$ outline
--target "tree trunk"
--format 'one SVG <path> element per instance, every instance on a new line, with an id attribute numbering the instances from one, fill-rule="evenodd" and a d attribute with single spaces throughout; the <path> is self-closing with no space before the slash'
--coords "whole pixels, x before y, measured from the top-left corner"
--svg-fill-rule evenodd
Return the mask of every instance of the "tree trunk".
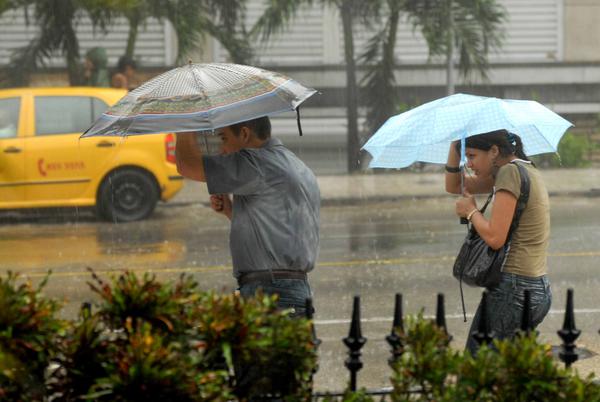
<path id="1" fill-rule="evenodd" d="M 358 133 L 358 92 L 356 80 L 356 65 L 354 56 L 353 33 L 353 28 L 352 5 L 351 1 L 345 0 L 341 6 L 341 13 L 344 36 L 344 49 L 346 68 L 346 95 L 347 117 L 347 164 L 349 172 L 353 172 L 359 169 L 359 156 L 360 151 Z"/>
<path id="2" fill-rule="evenodd" d="M 451 95 L 455 93 L 454 70 L 454 24 L 452 6 L 453 0 L 447 0 L 448 12 L 447 10 L 448 22 L 448 38 L 446 58 L 446 73 L 447 91 L 447 95 Z"/>
<path id="3" fill-rule="evenodd" d="M 66 29 L 65 36 L 65 40 L 66 54 L 65 54 L 70 85 L 81 85 L 83 81 L 79 50 L 78 40 L 75 32 L 70 25 L 64 28 Z"/>
<path id="4" fill-rule="evenodd" d="M 135 46 L 137 38 L 139 25 L 139 16 L 135 15 L 130 15 L 132 16 L 127 17 L 129 25 L 129 30 L 125 54 L 125 55 L 133 60 L 134 56 Z"/>

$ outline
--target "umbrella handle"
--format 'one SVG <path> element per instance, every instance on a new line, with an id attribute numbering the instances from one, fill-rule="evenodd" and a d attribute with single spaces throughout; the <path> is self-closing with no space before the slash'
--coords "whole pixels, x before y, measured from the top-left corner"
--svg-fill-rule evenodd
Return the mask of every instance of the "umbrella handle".
<path id="1" fill-rule="evenodd" d="M 460 162 L 459 166 L 464 161 L 465 157 L 465 139 L 464 135 L 461 139 L 461 149 Z M 460 175 L 460 188 L 461 196 L 464 192 L 464 176 L 463 171 L 459 171 Z M 468 219 L 461 217 L 459 221 L 461 225 L 462 224 L 468 224 Z"/>

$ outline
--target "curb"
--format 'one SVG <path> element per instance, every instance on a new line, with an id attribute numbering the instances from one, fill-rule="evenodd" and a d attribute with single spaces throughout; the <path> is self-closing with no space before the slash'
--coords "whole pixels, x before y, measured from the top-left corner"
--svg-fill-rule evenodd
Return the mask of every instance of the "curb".
<path id="1" fill-rule="evenodd" d="M 347 206 L 371 203 L 391 202 L 413 200 L 442 199 L 447 199 L 456 197 L 456 195 L 435 193 L 437 194 L 398 195 L 384 195 L 360 197 L 333 197 L 321 199 L 321 206 L 327 207 L 330 206 Z M 600 197 L 600 188 L 593 188 L 589 190 L 567 191 L 553 191 L 549 192 L 549 197 L 572 197 L 593 198 Z M 210 207 L 210 203 L 205 201 L 195 200 L 179 201 L 162 203 L 162 206 L 178 207 L 194 205 L 201 205 L 206 207 Z"/>

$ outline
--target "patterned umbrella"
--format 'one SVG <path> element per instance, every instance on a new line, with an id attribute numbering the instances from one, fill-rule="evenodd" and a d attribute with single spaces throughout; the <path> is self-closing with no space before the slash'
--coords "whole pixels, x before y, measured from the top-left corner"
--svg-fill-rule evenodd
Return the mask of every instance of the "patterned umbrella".
<path id="1" fill-rule="evenodd" d="M 191 64 L 170 70 L 148 81 L 122 98 L 119 102 L 108 109 L 81 137 L 135 135 L 168 132 L 207 131 L 264 116 L 297 109 L 300 104 L 316 92 L 283 75 L 251 66 L 221 63 L 203 64 Z"/>
<path id="2" fill-rule="evenodd" d="M 500 129 L 505 129 L 520 136 L 523 142 L 525 154 L 530 155 L 551 152 L 556 152 L 558 143 L 565 131 L 573 124 L 535 101 L 502 99 L 464 94 L 455 94 L 422 105 L 404 113 L 389 118 L 366 143 L 363 148 L 373 156 L 370 167 L 391 168 L 400 168 L 408 166 L 417 161 L 436 163 L 446 163 L 450 142 L 457 140 L 463 140 L 467 137 Z M 460 160 L 464 160 L 464 151 Z"/>

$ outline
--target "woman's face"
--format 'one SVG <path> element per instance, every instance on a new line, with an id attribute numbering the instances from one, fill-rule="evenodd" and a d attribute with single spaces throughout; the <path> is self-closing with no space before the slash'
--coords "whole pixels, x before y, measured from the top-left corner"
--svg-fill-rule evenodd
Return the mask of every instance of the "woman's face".
<path id="1" fill-rule="evenodd" d="M 490 150 L 486 151 L 474 148 L 469 148 L 468 146 L 465 150 L 465 153 L 467 161 L 467 167 L 473 171 L 476 176 L 485 177 L 491 175 L 494 164 L 494 159 L 497 153 L 493 146 Z"/>

